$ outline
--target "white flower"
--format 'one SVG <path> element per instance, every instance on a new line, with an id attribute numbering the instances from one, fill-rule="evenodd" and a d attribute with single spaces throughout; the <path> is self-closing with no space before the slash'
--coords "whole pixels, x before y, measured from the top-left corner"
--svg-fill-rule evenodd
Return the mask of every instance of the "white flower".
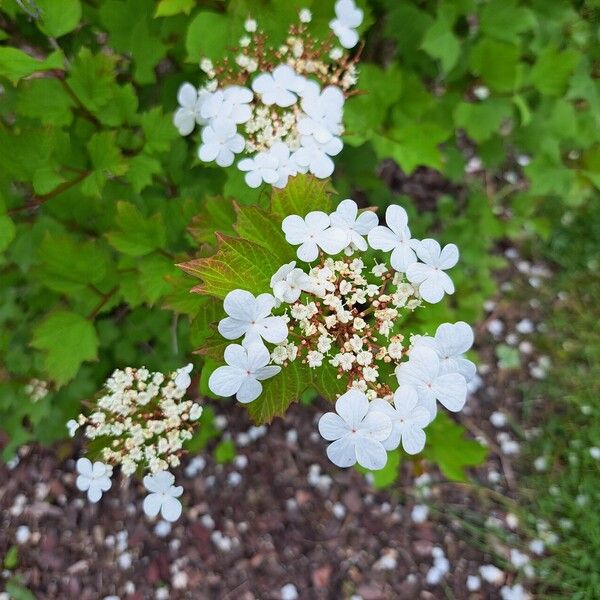
<path id="1" fill-rule="evenodd" d="M 173 121 L 180 134 L 184 136 L 192 132 L 196 123 L 203 124 L 205 123 L 200 114 L 200 108 L 202 104 L 201 98 L 206 98 L 207 94 L 199 94 L 197 88 L 189 83 L 185 83 L 180 86 L 177 96 L 177 99 L 180 106 L 174 114 Z"/>
<path id="2" fill-rule="evenodd" d="M 277 159 L 268 152 L 258 152 L 253 158 L 245 158 L 238 163 L 238 168 L 242 171 L 246 172 L 245 179 L 248 186 L 252 188 L 257 188 L 264 182 L 270 184 L 275 184 L 279 179 L 279 174 L 277 169 L 278 165 Z"/>
<path id="3" fill-rule="evenodd" d="M 479 567 L 479 572 L 482 578 L 487 582 L 496 585 L 500 585 L 504 580 L 505 576 L 504 572 L 495 566 L 490 564 L 491 565 L 483 565 Z"/>
<path id="4" fill-rule="evenodd" d="M 338 206 L 335 212 L 330 215 L 331 225 L 345 231 L 349 238 L 348 245 L 345 250 L 347 254 L 351 254 L 354 249 L 366 251 L 368 247 L 367 243 L 363 236 L 368 234 L 377 224 L 377 217 L 372 211 L 365 211 L 358 215 L 358 208 L 356 203 L 351 199 L 344 199 Z"/>
<path id="5" fill-rule="evenodd" d="M 355 30 L 362 22 L 363 18 L 363 11 L 356 6 L 354 0 L 338 0 L 335 5 L 336 18 L 329 23 L 331 29 L 338 38 L 341 45 L 345 48 L 353 48 L 358 42 L 358 35 Z"/>
<path id="6" fill-rule="evenodd" d="M 69 437 L 74 437 L 76 432 L 79 427 L 79 423 L 75 420 L 74 419 L 70 419 L 66 424 L 67 430 L 68 428 Z"/>
<path id="7" fill-rule="evenodd" d="M 444 271 L 453 267 L 457 264 L 459 257 L 459 252 L 456 244 L 448 244 L 442 249 L 437 241 L 432 239 L 425 239 L 415 244 L 415 250 L 419 259 L 424 263 L 414 263 L 408 266 L 406 273 L 407 277 L 410 282 L 419 286 L 419 293 L 424 300 L 431 303 L 437 303 L 443 298 L 444 293 L 453 294 L 455 289 L 452 280 Z"/>
<path id="8" fill-rule="evenodd" d="M 282 189 L 287 185 L 289 177 L 297 174 L 297 173 L 305 170 L 302 166 L 298 165 L 294 155 L 290 153 L 290 150 L 287 144 L 283 142 L 277 142 L 272 145 L 269 151 L 270 156 L 276 165 L 276 171 L 278 178 L 273 184 L 274 187 Z"/>
<path id="9" fill-rule="evenodd" d="M 466 400 L 467 389 L 465 377 L 457 373 L 440 373 L 440 360 L 436 352 L 430 348 L 423 346 L 418 346 L 411 349 L 409 356 L 409 361 L 396 366 L 396 375 L 400 385 L 409 385 L 415 388 L 418 394 L 420 403 L 428 409 L 433 420 L 437 412 L 436 400 L 452 412 L 456 412 L 462 409 Z"/>
<path id="10" fill-rule="evenodd" d="M 306 8 L 304 8 L 299 11 L 299 18 L 300 22 L 304 23 L 308 23 L 311 22 L 312 18 L 312 14 L 310 10 Z"/>
<path id="11" fill-rule="evenodd" d="M 188 389 L 191 384 L 191 379 L 190 374 L 193 369 L 193 364 L 189 362 L 186 366 L 181 368 L 177 370 L 176 375 L 174 381 L 176 387 L 184 391 Z"/>
<path id="12" fill-rule="evenodd" d="M 409 454 L 417 454 L 423 450 L 427 438 L 423 429 L 430 421 L 430 413 L 424 406 L 420 405 L 418 395 L 415 389 L 409 386 L 402 386 L 395 391 L 393 406 L 385 400 L 378 398 L 372 401 L 369 407 L 369 412 L 380 412 L 388 416 L 392 423 L 392 430 L 390 436 L 381 442 L 386 450 L 394 450 L 402 443 L 404 450 Z"/>
<path id="13" fill-rule="evenodd" d="M 334 163 L 330 156 L 335 156 L 341 152 L 343 145 L 341 139 L 337 137 L 333 137 L 328 141 L 324 143 L 320 142 L 312 136 L 301 136 L 301 147 L 294 154 L 294 159 L 300 167 L 304 167 L 317 177 L 321 179 L 329 177 L 334 171 Z"/>
<path id="14" fill-rule="evenodd" d="M 255 19 L 249 18 L 245 20 L 244 27 L 244 28 L 247 32 L 252 33 L 256 31 L 257 29 L 257 22 Z"/>
<path id="15" fill-rule="evenodd" d="M 440 359 L 440 371 L 443 373 L 460 373 L 468 382 L 476 375 L 476 367 L 474 363 L 463 356 L 472 346 L 474 339 L 472 328 L 467 324 L 463 320 L 453 324 L 449 323 L 445 323 L 439 326 L 436 331 L 435 337 L 425 336 L 417 336 L 415 340 L 415 345 L 421 345 L 429 347 L 436 351 Z"/>
<path id="16" fill-rule="evenodd" d="M 256 78 L 252 84 L 252 89 L 261 96 L 262 102 L 269 106 L 275 104 L 281 107 L 289 107 L 296 103 L 297 96 L 305 85 L 306 79 L 298 74 L 288 65 L 280 65 L 274 69 L 272 73 L 263 73 Z"/>
<path id="17" fill-rule="evenodd" d="M 298 258 L 306 263 L 317 259 L 320 247 L 326 254 L 338 254 L 347 246 L 348 236 L 344 231 L 336 227 L 331 227 L 331 221 L 328 215 L 320 211 L 313 211 L 308 213 L 304 219 L 297 215 L 289 215 L 282 221 L 282 229 L 288 242 L 293 245 L 299 245 L 297 252 Z"/>
<path id="18" fill-rule="evenodd" d="M 291 304 L 297 301 L 300 296 L 301 292 L 309 289 L 311 282 L 310 277 L 299 268 L 295 268 L 296 262 L 292 261 L 278 269 L 271 279 L 270 283 L 274 296 L 277 300 Z"/>
<path id="19" fill-rule="evenodd" d="M 231 121 L 235 124 L 241 124 L 246 122 L 250 119 L 252 112 L 249 104 L 253 98 L 253 92 L 247 88 L 234 85 L 207 95 L 203 101 L 200 108 L 200 114 L 203 119 L 211 122 L 216 119 L 226 119 Z"/>
<path id="20" fill-rule="evenodd" d="M 80 458 L 75 465 L 79 474 L 76 480 L 76 487 L 81 491 L 87 491 L 87 496 L 90 501 L 94 503 L 98 502 L 102 496 L 102 494 L 110 489 L 112 485 L 110 478 L 112 474 L 112 467 L 101 462 L 97 461 L 93 463 L 87 458 Z"/>
<path id="21" fill-rule="evenodd" d="M 218 118 L 214 120 L 202 130 L 202 144 L 199 148 L 198 153 L 199 158 L 206 162 L 216 161 L 219 166 L 224 167 L 230 166 L 234 160 L 234 154 L 242 152 L 245 145 L 244 138 L 237 132 L 235 124 L 231 120 Z"/>
<path id="22" fill-rule="evenodd" d="M 303 91 L 301 106 L 305 115 L 298 120 L 298 132 L 304 136 L 313 136 L 320 143 L 327 143 L 333 137 L 342 134 L 342 116 L 345 99 L 342 91 L 337 86 L 328 86 L 321 92 L 319 86 L 314 82 L 309 82 Z"/>
<path id="23" fill-rule="evenodd" d="M 262 385 L 260 381 L 270 378 L 280 372 L 281 368 L 277 366 L 269 365 L 270 357 L 269 352 L 263 344 L 254 344 L 246 348 L 237 344 L 231 344 L 225 349 L 224 358 L 227 365 L 217 368 L 211 375 L 209 379 L 209 387 L 212 392 L 221 396 L 228 397 L 235 394 L 238 401 L 244 403 L 248 403 L 258 398 L 262 391 Z"/>
<path id="24" fill-rule="evenodd" d="M 369 244 L 372 248 L 382 250 L 386 252 L 392 251 L 390 262 L 391 266 L 398 272 L 406 272 L 408 266 L 416 262 L 417 260 L 413 247 L 418 240 L 412 240 L 410 230 L 408 227 L 408 216 L 404 208 L 396 205 L 390 205 L 386 211 L 386 222 L 387 226 L 377 226 L 370 230 L 368 237 Z"/>
<path id="25" fill-rule="evenodd" d="M 500 593 L 502 600 L 530 600 L 531 596 L 524 588 L 521 584 L 517 584 L 511 587 L 506 585 L 501 588 Z"/>
<path id="26" fill-rule="evenodd" d="M 321 352 L 315 351 L 308 351 L 307 358 L 308 362 L 308 366 L 312 368 L 321 367 L 324 356 Z"/>
<path id="27" fill-rule="evenodd" d="M 224 300 L 224 309 L 228 316 L 220 321 L 218 325 L 218 332 L 228 340 L 233 340 L 245 335 L 244 343 L 260 343 L 262 338 L 271 343 L 277 344 L 283 342 L 287 337 L 288 331 L 285 319 L 279 316 L 272 316 L 271 312 L 275 305 L 275 298 L 270 294 L 264 293 L 256 297 L 248 291 L 237 289 L 228 293 Z"/>
<path id="28" fill-rule="evenodd" d="M 369 401 L 364 393 L 353 389 L 342 395 L 337 401 L 335 406 L 337 414 L 333 412 L 325 413 L 319 420 L 319 431 L 323 438 L 329 441 L 334 441 L 327 447 L 327 454 L 330 460 L 339 467 L 348 467 L 353 465 L 357 462 L 363 467 L 374 470 L 383 468 L 387 460 L 387 454 L 382 441 L 388 438 L 392 430 L 391 420 L 381 412 L 369 412 Z"/>
<path id="29" fill-rule="evenodd" d="M 182 513 L 182 506 L 178 498 L 183 492 L 183 486 L 173 486 L 175 480 L 174 476 L 168 471 L 160 471 L 152 475 L 148 475 L 144 477 L 143 482 L 146 489 L 149 493 L 144 500 L 143 505 L 143 510 L 147 516 L 154 517 L 160 512 L 163 519 L 170 522 L 176 521 Z"/>

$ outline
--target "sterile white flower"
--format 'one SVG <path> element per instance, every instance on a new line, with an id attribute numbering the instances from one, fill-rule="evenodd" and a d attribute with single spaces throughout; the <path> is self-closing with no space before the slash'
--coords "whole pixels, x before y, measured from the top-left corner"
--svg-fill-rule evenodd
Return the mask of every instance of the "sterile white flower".
<path id="1" fill-rule="evenodd" d="M 299 165 L 296 160 L 294 155 L 290 151 L 288 145 L 283 142 L 276 142 L 269 150 L 270 159 L 274 162 L 277 175 L 277 179 L 272 185 L 277 188 L 283 188 L 287 185 L 289 177 L 295 175 L 299 172 L 305 172 L 305 168 Z"/>
<path id="2" fill-rule="evenodd" d="M 237 344 L 231 344 L 225 349 L 224 356 L 226 366 L 218 367 L 211 375 L 209 379 L 209 388 L 215 394 L 226 397 L 236 394 L 236 399 L 243 403 L 248 403 L 258 398 L 262 391 L 262 385 L 260 381 L 270 378 L 280 372 L 281 367 L 269 364 L 271 355 L 263 344 L 253 344 L 247 348 Z"/>
<path id="3" fill-rule="evenodd" d="M 76 464 L 77 471 L 79 474 L 76 480 L 76 487 L 81 491 L 87 491 L 87 496 L 90 502 L 95 503 L 99 501 L 103 493 L 109 490 L 112 486 L 112 482 L 110 478 L 112 474 L 112 467 L 99 461 L 93 463 L 87 458 L 79 458 Z"/>
<path id="4" fill-rule="evenodd" d="M 343 143 L 339 137 L 333 137 L 325 143 L 321 143 L 312 136 L 301 136 L 301 147 L 294 154 L 294 159 L 299 166 L 305 168 L 318 178 L 323 179 L 328 177 L 333 173 L 334 167 L 334 163 L 330 156 L 335 156 L 340 153 L 343 147 Z"/>
<path id="5" fill-rule="evenodd" d="M 366 251 L 368 247 L 366 240 L 363 236 L 368 234 L 377 224 L 378 220 L 376 214 L 370 211 L 365 211 L 358 215 L 358 205 L 351 199 L 344 199 L 338 206 L 335 211 L 330 215 L 331 225 L 345 231 L 349 238 L 348 245 L 345 249 L 346 254 L 351 254 L 355 249 Z"/>
<path id="6" fill-rule="evenodd" d="M 159 512 L 164 520 L 171 522 L 175 521 L 180 517 L 182 510 L 181 502 L 177 499 L 183 494 L 183 487 L 174 485 L 175 478 L 169 471 L 160 471 L 152 475 L 148 475 L 144 477 L 143 482 L 146 489 L 149 493 L 143 501 L 143 509 L 146 515 L 154 518 Z"/>
<path id="7" fill-rule="evenodd" d="M 178 369 L 176 376 L 174 380 L 176 387 L 182 390 L 187 390 L 191 383 L 191 379 L 190 374 L 193 369 L 193 363 L 189 363 L 184 367 Z"/>
<path id="8" fill-rule="evenodd" d="M 313 136 L 320 143 L 327 143 L 333 136 L 339 136 L 342 132 L 342 123 L 343 107 L 345 100 L 343 92 L 337 86 L 328 86 L 321 92 L 317 83 L 309 82 L 303 91 L 301 105 L 304 115 L 298 120 L 298 132 L 304 136 Z"/>
<path id="9" fill-rule="evenodd" d="M 311 283 L 310 277 L 299 268 L 295 268 L 297 262 L 293 261 L 278 269 L 271 279 L 270 283 L 274 296 L 277 300 L 291 304 L 297 301 L 302 291 L 308 290 Z"/>
<path id="10" fill-rule="evenodd" d="M 413 247 L 418 241 L 411 239 L 411 234 L 408 225 L 408 216 L 404 208 L 397 205 L 390 205 L 386 211 L 386 222 L 387 226 L 377 226 L 370 230 L 368 237 L 369 244 L 372 248 L 382 250 L 386 252 L 392 251 L 390 262 L 391 266 L 398 272 L 406 272 L 409 265 L 417 262 L 417 258 Z"/>
<path id="11" fill-rule="evenodd" d="M 224 309 L 228 316 L 220 321 L 218 325 L 218 330 L 221 335 L 230 341 L 244 336 L 244 344 L 261 342 L 261 337 L 270 343 L 279 344 L 287 338 L 288 331 L 285 319 L 280 316 L 272 316 L 271 312 L 275 306 L 275 298 L 270 294 L 261 294 L 256 297 L 248 291 L 237 289 L 228 293 L 224 300 Z"/>
<path id="12" fill-rule="evenodd" d="M 246 172 L 245 179 L 248 186 L 252 188 L 257 188 L 264 182 L 270 184 L 274 184 L 279 180 L 278 163 L 276 158 L 267 151 L 257 153 L 253 158 L 245 158 L 238 163 L 238 168 L 242 171 Z"/>
<path id="13" fill-rule="evenodd" d="M 297 215 L 289 215 L 282 221 L 282 229 L 288 242 L 293 245 L 299 245 L 297 252 L 298 258 L 306 263 L 317 259 L 320 247 L 327 254 L 338 254 L 347 246 L 348 236 L 341 228 L 331 227 L 331 221 L 328 215 L 320 211 L 313 211 L 308 213 L 304 219 Z"/>
<path id="14" fill-rule="evenodd" d="M 365 394 L 357 390 L 350 390 L 341 396 L 337 401 L 335 406 L 337 414 L 333 412 L 325 413 L 319 420 L 319 431 L 323 438 L 332 442 L 327 449 L 327 454 L 330 460 L 339 467 L 349 467 L 357 462 L 363 467 L 374 470 L 383 468 L 387 460 L 387 454 L 382 442 L 389 437 L 392 430 L 392 422 L 386 415 L 380 412 L 369 412 L 369 402 Z"/>
<path id="15" fill-rule="evenodd" d="M 457 372 L 464 376 L 468 383 L 475 376 L 476 372 L 476 367 L 474 363 L 463 356 L 473 345 L 474 337 L 472 328 L 462 320 L 454 324 L 448 323 L 441 324 L 437 329 L 434 337 L 426 336 L 417 336 L 415 339 L 415 345 L 421 345 L 429 347 L 436 351 L 440 359 L 440 372 L 447 373 Z"/>
<path id="16" fill-rule="evenodd" d="M 228 119 L 218 118 L 213 120 L 210 124 L 204 127 L 202 131 L 202 144 L 198 150 L 198 155 L 200 159 L 206 162 L 216 161 L 219 166 L 224 167 L 230 166 L 234 160 L 234 155 L 243 151 L 245 143 L 243 138 L 237 131 L 234 122 Z"/>
<path id="17" fill-rule="evenodd" d="M 358 42 L 358 35 L 355 29 L 362 23 L 363 17 L 363 11 L 355 5 L 354 0 L 338 0 L 335 5 L 336 19 L 330 21 L 330 28 L 338 38 L 341 45 L 345 48 L 353 48 Z"/>
<path id="18" fill-rule="evenodd" d="M 275 104 L 281 107 L 289 107 L 296 103 L 298 96 L 305 84 L 306 79 L 298 74 L 288 65 L 279 65 L 274 69 L 272 73 L 263 73 L 256 78 L 252 84 L 252 89 L 261 96 L 262 102 L 269 106 Z"/>
<path id="19" fill-rule="evenodd" d="M 423 430 L 430 421 L 430 413 L 425 407 L 419 404 L 419 398 L 415 389 L 407 385 L 398 388 L 394 394 L 393 405 L 385 400 L 377 398 L 370 403 L 369 412 L 380 412 L 388 416 L 392 423 L 392 430 L 390 436 L 381 442 L 386 450 L 394 450 L 402 443 L 404 450 L 409 454 L 416 454 L 422 451 L 426 440 L 426 436 Z"/>
<path id="20" fill-rule="evenodd" d="M 231 121 L 235 124 L 241 124 L 246 122 L 250 119 L 252 112 L 249 104 L 253 98 L 253 92 L 247 88 L 240 86 L 230 86 L 222 90 L 218 90 L 206 96 L 201 105 L 200 110 L 200 114 L 203 119 L 211 122 L 217 119 L 226 119 Z"/>
<path id="21" fill-rule="evenodd" d="M 205 122 L 200 115 L 200 98 L 199 93 L 196 87 L 189 83 L 185 83 L 180 86 L 177 96 L 177 99 L 180 106 L 174 114 L 173 121 L 180 134 L 185 136 L 192 132 L 197 123 L 202 124 Z"/>
<path id="22" fill-rule="evenodd" d="M 409 385 L 415 388 L 418 394 L 420 403 L 428 409 L 432 421 L 437 413 L 437 400 L 450 411 L 456 412 L 462 409 L 466 401 L 467 387 L 465 378 L 458 373 L 442 373 L 440 367 L 440 360 L 436 352 L 430 348 L 423 346 L 416 346 L 410 350 L 408 362 L 402 363 L 396 367 L 396 375 L 400 386 Z"/>
<path id="23" fill-rule="evenodd" d="M 444 271 L 453 267 L 457 264 L 459 257 L 459 252 L 456 244 L 448 244 L 442 249 L 439 243 L 432 239 L 425 239 L 415 244 L 415 250 L 422 263 L 414 263 L 408 266 L 406 273 L 407 277 L 410 282 L 419 286 L 419 293 L 424 300 L 431 303 L 437 303 L 443 298 L 444 293 L 453 294 L 455 290 L 452 280 Z"/>

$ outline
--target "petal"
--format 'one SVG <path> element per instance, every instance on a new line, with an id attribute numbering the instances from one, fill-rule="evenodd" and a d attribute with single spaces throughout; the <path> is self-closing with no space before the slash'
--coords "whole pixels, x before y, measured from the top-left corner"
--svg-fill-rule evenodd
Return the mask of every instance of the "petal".
<path id="1" fill-rule="evenodd" d="M 216 158 L 216 164 L 222 167 L 227 167 L 233 164 L 234 160 L 234 153 L 226 147 L 221 147 Z"/>
<path id="2" fill-rule="evenodd" d="M 246 348 L 248 369 L 253 372 L 268 365 L 270 359 L 270 355 L 268 350 L 263 343 L 259 341 L 258 343 L 248 344 Z"/>
<path id="3" fill-rule="evenodd" d="M 395 233 L 399 235 L 407 228 L 408 222 L 408 216 L 406 210 L 400 206 L 396 205 L 390 205 L 386 211 L 385 218 L 387 226 Z"/>
<path id="4" fill-rule="evenodd" d="M 456 358 L 457 371 L 465 378 L 467 382 L 471 381 L 475 377 L 477 370 L 476 365 L 471 361 L 462 357 Z"/>
<path id="5" fill-rule="evenodd" d="M 214 394 L 225 397 L 231 396 L 237 393 L 241 385 L 245 375 L 245 372 L 238 368 L 229 366 L 222 366 L 218 368 L 210 375 L 208 384 L 209 388 Z"/>
<path id="6" fill-rule="evenodd" d="M 155 517 L 159 512 L 161 508 L 162 502 L 162 498 L 161 494 L 156 493 L 152 493 L 145 497 L 143 504 L 143 509 L 145 514 L 150 517 Z"/>
<path id="7" fill-rule="evenodd" d="M 355 464 L 356 462 L 355 438 L 350 434 L 349 434 L 336 440 L 327 447 L 327 456 L 336 466 L 343 468 L 349 467 Z"/>
<path id="8" fill-rule="evenodd" d="M 180 501 L 176 498 L 171 496 L 166 496 L 163 500 L 161 510 L 161 514 L 163 518 L 167 521 L 172 522 L 176 521 L 180 516 L 182 512 L 182 505 Z"/>
<path id="9" fill-rule="evenodd" d="M 347 232 L 340 228 L 332 227 L 320 233 L 316 238 L 316 243 L 322 248 L 325 253 L 332 255 L 337 254 L 343 250 L 348 244 L 350 240 Z"/>
<path id="10" fill-rule="evenodd" d="M 391 434 L 392 428 L 392 422 L 390 417 L 381 412 L 375 411 L 373 412 L 369 412 L 362 421 L 359 427 L 359 431 L 370 438 L 380 442 L 386 439 Z"/>
<path id="11" fill-rule="evenodd" d="M 219 333 L 225 338 L 229 340 L 237 339 L 245 334 L 250 326 L 248 321 L 236 319 L 230 317 L 226 317 L 219 322 L 218 327 Z"/>
<path id="12" fill-rule="evenodd" d="M 306 241 L 305 243 L 301 244 L 297 250 L 297 257 L 301 260 L 305 262 L 311 262 L 317 259 L 318 255 L 318 249 L 317 244 L 313 241 Z"/>
<path id="13" fill-rule="evenodd" d="M 368 234 L 368 241 L 370 246 L 374 249 L 378 249 L 387 252 L 391 251 L 398 245 L 399 241 L 398 237 L 387 227 L 383 226 L 375 226 Z"/>
<path id="14" fill-rule="evenodd" d="M 272 377 L 276 375 L 281 371 L 281 367 L 276 365 L 267 365 L 269 366 L 262 367 L 254 371 L 254 376 L 257 380 L 262 381 Z"/>
<path id="15" fill-rule="evenodd" d="M 256 299 L 253 294 L 245 290 L 239 289 L 235 289 L 228 293 L 224 299 L 223 306 L 226 313 L 231 317 L 244 321 L 251 321 L 255 315 Z"/>
<path id="16" fill-rule="evenodd" d="M 439 264 L 440 268 L 446 270 L 451 268 L 455 266 L 459 259 L 459 251 L 456 245 L 451 243 L 445 246 L 442 250 L 440 255 Z"/>
<path id="17" fill-rule="evenodd" d="M 345 199 L 339 203 L 337 207 L 335 212 L 331 215 L 332 219 L 335 214 L 337 219 L 341 219 L 348 224 L 353 224 L 356 220 L 358 212 L 358 207 L 355 201 L 351 199 Z"/>
<path id="18" fill-rule="evenodd" d="M 320 434 L 325 440 L 332 441 L 340 438 L 350 433 L 350 429 L 344 420 L 338 414 L 331 412 L 323 414 L 319 420 L 318 427 Z"/>
<path id="19" fill-rule="evenodd" d="M 447 275 L 441 271 L 436 271 L 432 269 L 428 277 L 419 284 L 419 293 L 424 300 L 432 304 L 438 303 L 444 297 L 444 282 L 445 284 L 444 276 L 449 279 Z"/>
<path id="20" fill-rule="evenodd" d="M 245 180 L 248 186 L 252 188 L 258 188 L 263 182 L 260 170 L 249 171 L 245 176 Z"/>
<path id="21" fill-rule="evenodd" d="M 198 92 L 196 88 L 190 83 L 186 82 L 181 85 L 178 91 L 177 96 L 178 103 L 183 107 L 191 108 L 195 107 L 198 97 Z"/>
<path id="22" fill-rule="evenodd" d="M 210 162 L 214 161 L 217 157 L 219 153 L 219 146 L 215 143 L 205 143 L 200 146 L 198 151 L 198 155 L 201 160 L 205 162 Z"/>
<path id="23" fill-rule="evenodd" d="M 372 470 L 378 470 L 383 468 L 387 461 L 387 454 L 381 442 L 362 436 L 356 441 L 356 458 L 358 463 L 365 468 Z"/>
<path id="24" fill-rule="evenodd" d="M 358 428 L 361 422 L 367 413 L 369 408 L 369 402 L 365 394 L 358 390 L 349 390 L 337 399 L 335 406 L 336 411 L 351 428 Z"/>
<path id="25" fill-rule="evenodd" d="M 88 500 L 93 503 L 97 502 L 101 499 L 102 495 L 102 489 L 95 482 L 90 485 L 87 494 Z"/>
<path id="26" fill-rule="evenodd" d="M 94 478 L 98 478 L 104 475 L 105 475 L 107 469 L 105 464 L 99 461 L 95 461 L 92 466 L 92 472 L 91 476 Z"/>
<path id="27" fill-rule="evenodd" d="M 108 491 L 112 486 L 112 482 L 108 476 L 105 476 L 100 478 L 96 480 L 96 483 L 100 489 L 104 492 Z"/>
<path id="28" fill-rule="evenodd" d="M 288 242 L 294 245 L 302 244 L 308 238 L 308 232 L 306 223 L 299 215 L 288 215 L 282 222 L 282 229 Z"/>
<path id="29" fill-rule="evenodd" d="M 416 262 L 409 265 L 406 270 L 406 276 L 410 282 L 417 285 L 427 279 L 434 270 L 428 265 L 421 263 Z"/>
<path id="30" fill-rule="evenodd" d="M 229 344 L 224 351 L 224 359 L 227 365 L 242 369 L 248 369 L 248 357 L 246 348 L 242 345 L 238 344 Z"/>
<path id="31" fill-rule="evenodd" d="M 356 223 L 354 229 L 359 233 L 363 235 L 367 235 L 373 228 L 377 226 L 378 222 L 377 215 L 373 212 L 369 210 L 366 210 L 360 214 L 356 220 Z"/>
<path id="32" fill-rule="evenodd" d="M 310 170 L 318 179 L 324 179 L 330 176 L 334 170 L 334 163 L 324 152 L 318 152 L 312 155 L 310 163 Z"/>
<path id="33" fill-rule="evenodd" d="M 175 113 L 173 118 L 173 122 L 175 126 L 178 130 L 180 134 L 185 136 L 192 132 L 195 126 L 196 122 L 194 114 L 190 112 L 188 108 L 179 108 Z"/>
<path id="34" fill-rule="evenodd" d="M 435 339 L 438 343 L 440 347 L 442 357 L 447 357 L 460 355 L 469 350 L 473 344 L 474 339 L 473 330 L 468 324 L 462 321 L 453 324 L 449 323 L 442 324 L 436 329 Z"/>
<path id="35" fill-rule="evenodd" d="M 246 172 L 252 171 L 256 168 L 254 159 L 249 158 L 245 158 L 245 159 L 240 160 L 237 165 L 239 170 Z"/>
<path id="36" fill-rule="evenodd" d="M 79 475 L 76 479 L 75 483 L 77 488 L 81 491 L 86 491 L 88 490 L 90 486 L 92 481 L 90 477 L 86 475 Z"/>
<path id="37" fill-rule="evenodd" d="M 415 426 L 422 429 L 429 423 L 431 419 L 429 410 L 423 405 L 417 405 L 412 411 L 410 415 L 410 423 Z"/>
<path id="38" fill-rule="evenodd" d="M 163 493 L 167 492 L 174 482 L 175 478 L 173 474 L 168 471 L 163 470 L 156 472 L 153 476 L 153 480 L 156 490 Z"/>
<path id="39" fill-rule="evenodd" d="M 329 215 L 321 211 L 311 211 L 306 215 L 305 220 L 307 229 L 309 233 L 314 235 L 316 233 L 324 230 L 330 227 L 331 223 Z"/>
<path id="40" fill-rule="evenodd" d="M 272 294 L 264 293 L 260 294 L 256 297 L 254 309 L 252 317 L 257 320 L 265 317 L 271 314 L 272 311 L 275 306 L 275 299 Z"/>
<path id="41" fill-rule="evenodd" d="M 252 89 L 259 94 L 263 94 L 269 90 L 273 87 L 273 78 L 271 74 L 263 73 L 254 80 L 252 84 Z"/>
<path id="42" fill-rule="evenodd" d="M 423 450 L 426 440 L 425 432 L 421 429 L 415 426 L 408 426 L 402 432 L 402 444 L 403 448 L 407 453 L 412 455 L 417 454 Z"/>
<path id="43" fill-rule="evenodd" d="M 406 272 L 409 266 L 410 265 L 417 262 L 416 254 L 410 246 L 406 243 L 401 243 L 396 246 L 391 254 L 390 261 L 392 268 L 399 272 Z"/>
<path id="44" fill-rule="evenodd" d="M 432 390 L 437 399 L 444 407 L 453 412 L 457 412 L 461 410 L 465 404 L 467 392 L 467 387 L 465 378 L 461 375 L 457 373 L 448 373 L 438 377 L 432 386 Z"/>
<path id="45" fill-rule="evenodd" d="M 394 394 L 394 405 L 399 415 L 405 417 L 405 418 L 409 416 L 418 403 L 418 394 L 414 387 L 408 385 L 404 385 L 399 387 Z"/>
<path id="46" fill-rule="evenodd" d="M 87 457 L 82 457 L 77 460 L 76 467 L 77 471 L 82 475 L 90 477 L 92 476 L 92 463 Z"/>
<path id="47" fill-rule="evenodd" d="M 266 341 L 274 344 L 278 344 L 284 341 L 288 336 L 288 328 L 285 318 L 278 316 L 270 316 L 262 320 L 258 326 L 258 332 Z"/>
<path id="48" fill-rule="evenodd" d="M 439 266 L 439 262 L 441 250 L 440 244 L 434 239 L 427 238 L 420 241 L 420 243 L 415 245 L 415 249 L 420 260 L 429 265 L 434 266 Z"/>
<path id="49" fill-rule="evenodd" d="M 253 377 L 245 377 L 236 395 L 237 400 L 242 403 L 250 403 L 260 396 L 262 389 L 262 384 Z"/>

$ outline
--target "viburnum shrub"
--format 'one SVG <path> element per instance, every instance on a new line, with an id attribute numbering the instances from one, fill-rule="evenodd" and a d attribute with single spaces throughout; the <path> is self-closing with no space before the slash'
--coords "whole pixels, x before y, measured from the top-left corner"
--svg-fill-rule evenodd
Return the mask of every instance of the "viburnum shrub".
<path id="1" fill-rule="evenodd" d="M 354 29 L 362 23 L 363 13 L 351 0 L 338 0 L 335 6 L 336 18 L 330 21 L 331 34 L 324 41 L 310 35 L 311 10 L 300 9 L 297 23 L 290 26 L 288 38 L 275 48 L 254 18 L 248 18 L 244 25 L 246 32 L 239 40 L 234 62 L 226 58 L 215 64 L 206 56 L 199 61 L 207 81 L 199 88 L 187 82 L 180 87 L 177 98 L 180 106 L 174 114 L 174 123 L 181 135 L 189 135 L 198 123 L 201 127 L 201 143 L 197 151 L 200 159 L 224 167 L 232 165 L 237 154 L 244 157 L 236 166 L 245 173 L 245 182 L 254 189 L 264 182 L 279 188 L 285 187 L 290 176 L 309 172 L 320 178 L 330 177 L 334 169 L 333 159 L 342 149 L 343 107 L 350 88 L 356 83 L 358 54 L 351 55 L 347 50 L 358 44 L 358 35 Z"/>

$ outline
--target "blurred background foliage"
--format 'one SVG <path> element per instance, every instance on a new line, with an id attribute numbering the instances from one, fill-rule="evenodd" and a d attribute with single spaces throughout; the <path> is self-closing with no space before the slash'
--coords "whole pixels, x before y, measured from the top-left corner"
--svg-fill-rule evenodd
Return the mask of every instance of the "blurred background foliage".
<path id="1" fill-rule="evenodd" d="M 217 58 L 230 53 L 250 13 L 275 40 L 283 38 L 301 6 L 312 8 L 316 35 L 326 35 L 334 0 L 291 2 L 287 0 L 95 0 L 5 0 L 0 3 L 0 389 L 0 425 L 9 435 L 5 458 L 30 439 L 47 443 L 66 437 L 65 421 L 78 413 L 81 400 L 93 395 L 114 368 L 141 365 L 164 372 L 186 363 L 207 325 L 205 299 L 187 292 L 194 282 L 174 265 L 215 250 L 214 230 L 231 231 L 234 216 L 230 198 L 242 205 L 268 205 L 269 193 L 247 188 L 239 171 L 201 164 L 196 157 L 197 139 L 181 139 L 171 122 L 178 86 L 185 81 L 201 84 L 200 55 Z M 597 77 L 599 3 L 561 0 L 420 1 L 362 0 L 366 15 L 358 94 L 347 101 L 345 148 L 337 160 L 333 184 L 340 195 L 383 208 L 396 201 L 408 209 L 416 238 L 431 232 L 442 242 L 458 243 L 463 258 L 453 273 L 457 294 L 427 311 L 420 328 L 431 331 L 443 320 L 475 322 L 482 317 L 484 301 L 496 291 L 493 270 L 504 265 L 500 254 L 492 252 L 508 239 L 549 236 L 564 212 L 595 201 L 600 185 L 600 89 Z M 452 419 L 443 419 L 433 433 L 432 460 L 443 444 L 462 439 Z M 445 474 L 460 478 L 462 465 L 482 459 L 480 448 L 474 444 L 444 465 Z M 49 382 L 47 397 L 33 402 L 26 388 L 35 379 Z M 204 376 L 199 389 L 207 394 Z"/>

